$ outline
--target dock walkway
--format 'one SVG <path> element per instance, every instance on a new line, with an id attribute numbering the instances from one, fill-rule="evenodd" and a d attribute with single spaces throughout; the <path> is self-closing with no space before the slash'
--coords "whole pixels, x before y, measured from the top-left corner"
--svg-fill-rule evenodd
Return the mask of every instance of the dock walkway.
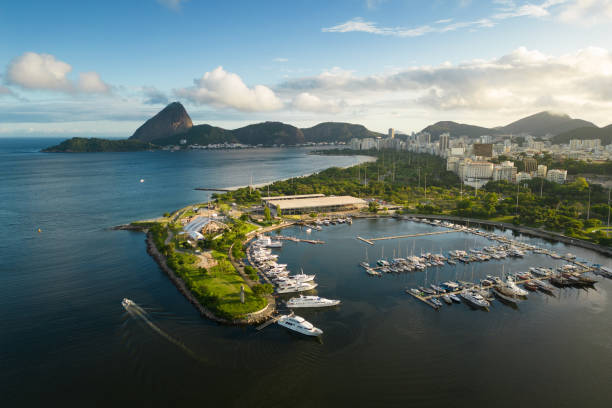
<path id="1" fill-rule="evenodd" d="M 455 232 L 459 232 L 462 230 L 450 229 L 449 230 L 429 232 L 425 233 L 409 234 L 384 237 L 372 238 L 364 239 L 360 237 L 356 237 L 366 242 L 371 241 L 387 240 L 394 239 L 407 238 L 424 236 L 437 235 L 451 233 Z"/>

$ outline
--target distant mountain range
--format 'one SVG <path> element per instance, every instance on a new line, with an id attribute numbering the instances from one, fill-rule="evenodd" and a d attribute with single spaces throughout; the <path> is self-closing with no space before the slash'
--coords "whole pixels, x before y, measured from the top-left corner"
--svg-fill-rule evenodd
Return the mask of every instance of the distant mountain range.
<path id="1" fill-rule="evenodd" d="M 574 132 L 572 138 L 587 139 L 591 138 L 591 129 L 600 129 L 591 122 L 579 119 L 573 119 L 567 115 L 548 112 L 541 112 L 516 121 L 504 126 L 488 128 L 447 121 L 442 122 L 438 122 L 423 129 L 423 131 L 429 132 L 434 140 L 438 139 L 440 134 L 447 132 L 453 137 L 466 136 L 471 138 L 475 138 L 485 135 L 501 135 L 526 133 L 538 137 L 549 135 L 553 135 L 553 143 L 567 143 L 567 141 L 562 142 L 566 137 L 559 137 L 569 132 Z"/>
<path id="2" fill-rule="evenodd" d="M 136 151 L 178 144 L 184 139 L 188 145 L 193 144 L 206 145 L 228 143 L 237 143 L 266 146 L 295 145 L 307 143 L 334 142 L 347 142 L 354 138 L 368 138 L 385 136 L 383 134 L 371 131 L 362 125 L 337 122 L 324 122 L 309 128 L 301 129 L 291 125 L 279 122 L 263 122 L 232 130 L 225 129 L 206 124 L 194 125 L 188 113 L 180 102 L 172 102 L 137 129 L 130 138 L 122 140 L 109 140 L 90 138 L 73 138 L 42 151 L 49 152 Z M 541 112 L 500 127 L 489 128 L 447 121 L 438 122 L 423 129 L 431 134 L 433 140 L 438 140 L 440 134 L 448 132 L 453 138 L 463 136 L 474 138 L 485 135 L 500 135 L 526 133 L 536 136 L 553 135 L 552 143 L 567 143 L 571 138 L 588 139 L 601 138 L 604 145 L 612 142 L 612 125 L 600 128 L 587 121 L 571 118 L 567 115 Z"/>
<path id="3" fill-rule="evenodd" d="M 283 145 L 297 145 L 311 142 L 315 143 L 326 142 L 347 142 L 353 138 L 362 138 L 383 136 L 382 134 L 371 131 L 361 125 L 335 122 L 324 122 L 310 128 L 300 129 L 294 126 L 278 122 L 266 122 L 255 124 L 232 130 L 225 129 L 206 124 L 198 125 L 193 125 L 192 121 L 182 104 L 178 102 L 173 102 L 167 106 L 137 129 L 129 139 L 107 141 L 100 139 L 72 138 L 52 147 L 42 150 L 46 152 L 82 152 L 105 151 L 126 151 L 141 150 L 171 145 L 179 145 L 181 140 L 186 140 L 187 144 L 196 144 L 203 145 L 227 143 L 240 143 L 248 145 L 278 146 Z"/>

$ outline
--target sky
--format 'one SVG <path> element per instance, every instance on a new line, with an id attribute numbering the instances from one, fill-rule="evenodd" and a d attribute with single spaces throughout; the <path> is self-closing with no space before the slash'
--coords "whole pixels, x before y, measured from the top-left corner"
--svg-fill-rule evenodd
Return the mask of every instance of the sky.
<path id="1" fill-rule="evenodd" d="M 376 0 L 208 1 L 200 0 L 52 1 L 3 1 L 0 11 L 0 136 L 130 136 L 141 123 L 174 100 L 184 104 L 195 124 L 206 123 L 231 129 L 268 120 L 306 127 L 325 121 L 357 122 L 382 133 L 391 127 L 406 132 L 417 131 L 441 119 L 486 126 L 504 125 L 525 116 L 546 110 L 589 120 L 602 127 L 612 122 L 612 0 L 426 0 Z"/>

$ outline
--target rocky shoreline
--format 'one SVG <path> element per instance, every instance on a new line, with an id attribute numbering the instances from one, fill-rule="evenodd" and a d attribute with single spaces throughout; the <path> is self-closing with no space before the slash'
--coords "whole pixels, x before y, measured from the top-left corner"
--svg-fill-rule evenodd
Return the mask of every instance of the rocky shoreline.
<path id="1" fill-rule="evenodd" d="M 243 318 L 239 319 L 230 320 L 217 316 L 211 311 L 202 305 L 195 297 L 187 287 L 182 279 L 176 275 L 174 271 L 167 264 L 166 259 L 158 250 L 154 243 L 150 233 L 146 230 L 146 237 L 147 251 L 153 258 L 162 270 L 167 275 L 177 288 L 198 311 L 204 317 L 221 324 L 228 325 L 250 325 L 262 323 L 270 318 L 276 309 L 274 303 L 269 303 L 261 310 L 249 314 Z M 116 228 L 119 229 L 135 229 L 133 228 Z"/>

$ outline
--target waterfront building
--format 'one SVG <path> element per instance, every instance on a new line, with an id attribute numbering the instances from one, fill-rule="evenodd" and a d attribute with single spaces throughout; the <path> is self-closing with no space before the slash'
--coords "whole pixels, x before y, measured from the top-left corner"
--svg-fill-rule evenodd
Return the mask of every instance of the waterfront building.
<path id="1" fill-rule="evenodd" d="M 552 170 L 548 170 L 546 178 L 547 178 L 547 180 L 561 184 L 565 183 L 567 176 L 567 170 L 555 169 L 550 169 Z"/>
<path id="2" fill-rule="evenodd" d="M 322 195 L 302 195 L 275 197 L 270 197 L 262 200 L 265 206 L 267 206 L 277 214 L 280 210 L 282 214 L 287 215 L 298 214 L 302 214 L 314 212 L 323 212 L 348 211 L 362 208 L 367 206 L 367 202 L 362 199 L 350 196 L 326 196 Z"/>

